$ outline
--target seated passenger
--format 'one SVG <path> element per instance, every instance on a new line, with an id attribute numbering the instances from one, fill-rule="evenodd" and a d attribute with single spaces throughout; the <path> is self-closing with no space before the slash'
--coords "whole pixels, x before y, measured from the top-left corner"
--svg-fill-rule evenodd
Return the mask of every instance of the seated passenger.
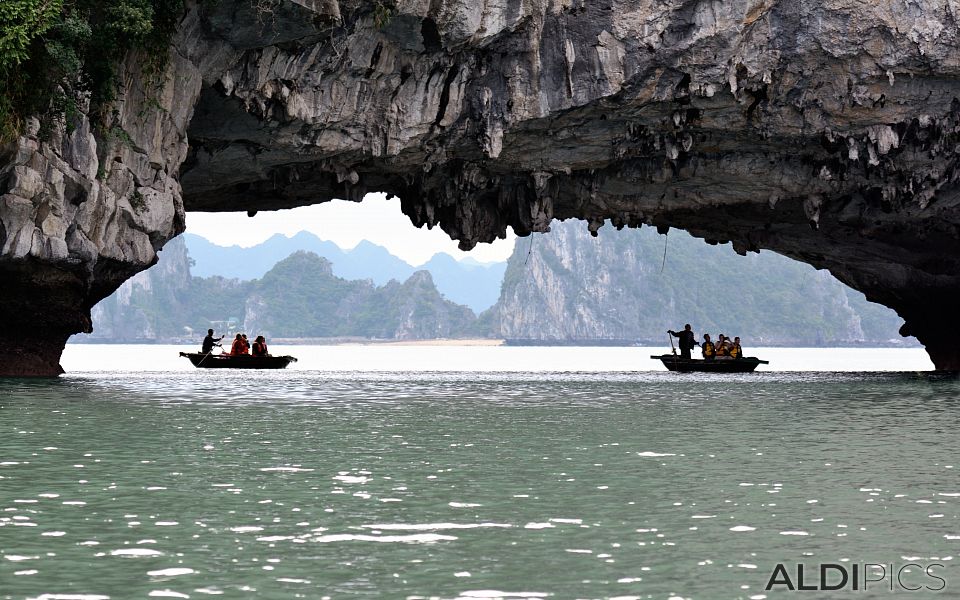
<path id="1" fill-rule="evenodd" d="M 742 358 L 742 350 L 740 342 L 740 337 L 736 336 L 730 350 L 730 356 L 735 359 Z"/>
<path id="2" fill-rule="evenodd" d="M 704 334 L 703 338 L 704 340 L 701 345 L 703 360 L 714 360 L 716 352 L 715 352 L 715 345 L 711 342 L 709 334 Z"/>
<path id="3" fill-rule="evenodd" d="M 718 358 L 728 356 L 729 352 L 729 347 L 727 337 L 723 334 L 719 334 L 717 342 L 715 346 L 716 354 Z"/>
<path id="4" fill-rule="evenodd" d="M 268 351 L 264 336 L 260 335 L 255 340 L 252 346 L 252 356 L 257 357 L 268 356 Z"/>
<path id="5" fill-rule="evenodd" d="M 230 354 L 234 356 L 238 356 L 246 354 L 246 346 L 241 334 L 237 333 L 235 338 L 232 344 Z"/>
<path id="6" fill-rule="evenodd" d="M 718 342 L 716 346 L 716 352 L 717 358 L 727 360 L 732 358 L 731 352 L 733 345 L 729 337 L 725 336 L 724 334 L 720 334 Z"/>

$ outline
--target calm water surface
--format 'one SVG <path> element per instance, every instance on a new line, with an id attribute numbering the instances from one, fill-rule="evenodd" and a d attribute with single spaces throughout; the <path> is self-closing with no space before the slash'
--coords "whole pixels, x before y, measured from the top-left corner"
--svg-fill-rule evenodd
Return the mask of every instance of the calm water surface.
<path id="1" fill-rule="evenodd" d="M 927 596 L 960 597 L 960 464 L 958 431 L 959 381 L 921 373 L 766 372 L 732 377 L 606 370 L 628 359 L 609 349 L 573 349 L 582 367 L 596 366 L 597 372 L 565 370 L 565 354 L 532 347 L 495 360 L 476 349 L 377 348 L 382 355 L 300 348 L 299 369 L 275 372 L 133 371 L 131 355 L 152 356 L 150 366 L 168 369 L 158 350 L 114 347 L 70 347 L 63 363 L 74 373 L 46 381 L 0 380 L 0 598 L 408 598 L 793 598 L 796 593 L 762 591 L 775 564 L 940 562 L 947 590 Z M 921 360 L 908 351 L 888 350 L 874 356 L 877 369 Z M 552 370 L 505 370 L 498 365 L 538 363 L 560 365 Z M 834 597 L 890 597 L 888 588 L 869 592 L 837 592 Z M 646 349 L 618 349 L 646 368 Z M 89 371 L 106 356 L 116 356 L 114 371 Z M 833 351 L 833 362 L 846 364 L 862 351 Z M 384 370 L 420 356 L 421 370 Z M 460 362 L 472 361 L 472 372 L 449 370 Z"/>

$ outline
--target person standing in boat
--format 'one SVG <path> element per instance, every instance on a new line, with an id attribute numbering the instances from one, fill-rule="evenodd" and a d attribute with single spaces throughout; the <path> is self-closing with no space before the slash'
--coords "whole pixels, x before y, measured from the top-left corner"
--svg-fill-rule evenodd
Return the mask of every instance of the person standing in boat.
<path id="1" fill-rule="evenodd" d="M 713 360 L 716 356 L 716 352 L 714 344 L 711 342 L 709 334 L 703 334 L 703 343 L 701 344 L 702 354 L 704 360 Z"/>
<path id="2" fill-rule="evenodd" d="M 685 324 L 683 331 L 679 332 L 668 330 L 670 335 L 678 338 L 678 344 L 680 348 L 680 354 L 682 359 L 687 360 L 691 360 L 691 353 L 692 348 L 698 345 L 695 339 L 695 335 L 692 331 L 690 324 Z"/>
<path id="3" fill-rule="evenodd" d="M 255 340 L 252 346 L 252 356 L 257 357 L 262 357 L 268 355 L 268 351 L 264 336 L 260 335 Z"/>
<path id="4" fill-rule="evenodd" d="M 208 333 L 202 342 L 202 346 L 201 353 L 206 354 L 212 352 L 213 347 L 219 343 L 224 337 L 222 334 L 219 338 L 213 338 L 214 330 L 212 329 L 208 329 Z"/>

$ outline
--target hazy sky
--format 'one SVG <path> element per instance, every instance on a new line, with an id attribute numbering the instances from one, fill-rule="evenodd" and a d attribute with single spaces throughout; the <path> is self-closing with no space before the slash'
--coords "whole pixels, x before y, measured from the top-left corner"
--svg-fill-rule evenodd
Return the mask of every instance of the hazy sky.
<path id="1" fill-rule="evenodd" d="M 437 226 L 432 230 L 415 228 L 407 217 L 401 213 L 399 199 L 387 200 L 385 194 L 368 194 L 361 203 L 337 200 L 317 205 L 282 211 L 261 211 L 253 218 L 247 217 L 245 212 L 231 213 L 213 213 L 191 212 L 186 215 L 187 232 L 202 236 L 214 243 L 223 246 L 238 245 L 246 247 L 257 245 L 277 233 L 291 236 L 301 231 L 308 231 L 345 249 L 351 249 L 364 239 L 386 248 L 393 254 L 415 266 L 421 265 L 437 252 L 445 252 L 459 259 L 470 256 L 481 262 L 506 260 L 512 252 L 516 236 L 509 230 L 507 239 L 488 244 L 479 244 L 470 252 L 461 252 L 453 241 Z"/>

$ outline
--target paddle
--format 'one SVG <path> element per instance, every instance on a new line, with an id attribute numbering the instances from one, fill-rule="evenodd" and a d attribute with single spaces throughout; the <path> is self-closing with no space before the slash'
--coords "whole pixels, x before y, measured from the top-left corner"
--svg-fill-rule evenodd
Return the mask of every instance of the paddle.
<path id="1" fill-rule="evenodd" d="M 668 338 L 670 342 L 672 353 L 675 356 L 677 354 L 673 341 L 673 337 L 669 329 L 668 331 Z"/>
<path id="2" fill-rule="evenodd" d="M 200 366 L 206 359 L 207 358 L 213 354 L 212 350 L 208 353 L 197 363 L 196 367 L 199 368 Z M 222 344 L 217 343 L 213 346 L 221 349 L 221 354 L 220 352 L 221 355 L 223 351 L 222 348 Z"/>

